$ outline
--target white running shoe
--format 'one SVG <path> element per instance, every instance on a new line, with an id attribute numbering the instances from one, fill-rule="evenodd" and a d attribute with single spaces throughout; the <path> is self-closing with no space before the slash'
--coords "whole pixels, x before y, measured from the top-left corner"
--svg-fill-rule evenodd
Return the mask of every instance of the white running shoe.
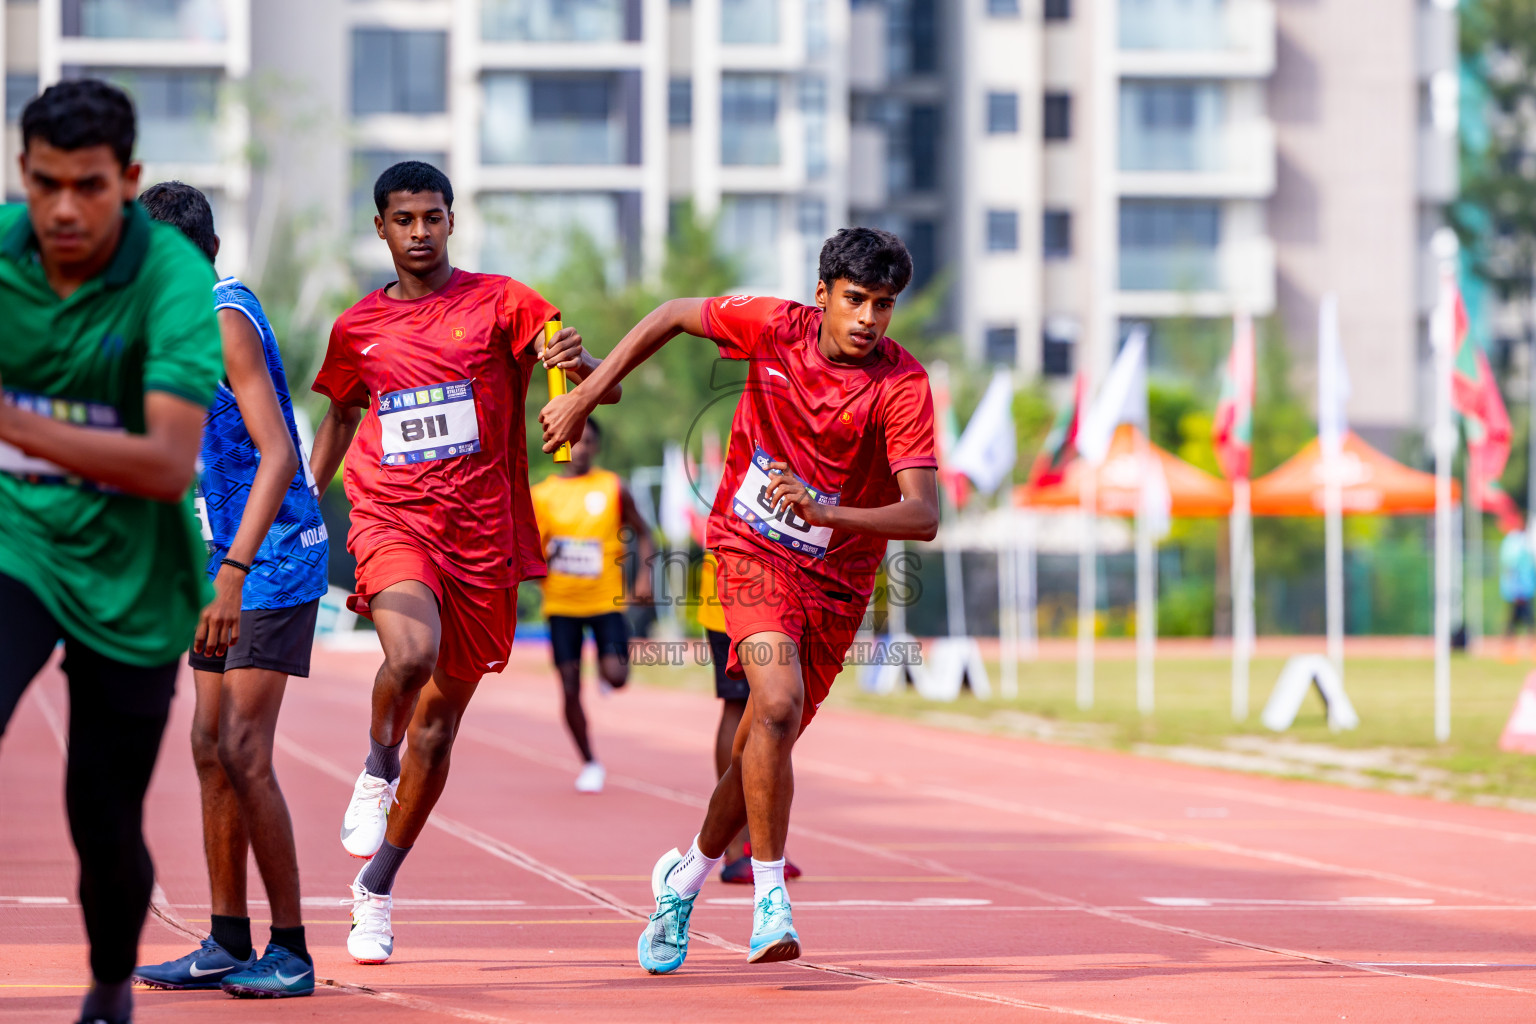
<path id="1" fill-rule="evenodd" d="M 604 787 L 606 775 L 605 769 L 598 761 L 586 762 L 575 783 L 575 787 L 578 792 L 588 794 L 594 794 L 601 793 Z"/>
<path id="2" fill-rule="evenodd" d="M 393 935 L 391 922 L 392 896 L 388 894 L 373 894 L 361 885 L 362 870 L 351 887 L 352 899 L 341 901 L 351 906 L 352 925 L 347 940 L 347 951 L 359 964 L 384 964 L 392 954 L 393 948 Z"/>
<path id="3" fill-rule="evenodd" d="M 340 834 L 343 847 L 353 857 L 365 859 L 371 858 L 381 846 L 384 840 L 391 805 L 397 802 L 396 793 L 399 781 L 389 782 L 369 774 L 364 770 L 357 779 L 351 800 L 345 812 Z"/>

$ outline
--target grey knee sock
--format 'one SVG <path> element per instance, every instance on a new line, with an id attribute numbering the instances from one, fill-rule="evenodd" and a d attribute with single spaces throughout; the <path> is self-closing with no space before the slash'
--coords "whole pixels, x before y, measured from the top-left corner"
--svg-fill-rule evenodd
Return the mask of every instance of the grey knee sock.
<path id="1" fill-rule="evenodd" d="M 365 762 L 365 769 L 369 775 L 392 782 L 398 779 L 400 774 L 400 762 L 399 757 L 400 743 L 390 746 L 385 746 L 369 735 L 370 751 Z"/>
<path id="2" fill-rule="evenodd" d="M 410 849 L 396 847 L 386 840 L 361 873 L 360 883 L 363 888 L 374 894 L 387 894 L 391 893 L 395 876 Z"/>

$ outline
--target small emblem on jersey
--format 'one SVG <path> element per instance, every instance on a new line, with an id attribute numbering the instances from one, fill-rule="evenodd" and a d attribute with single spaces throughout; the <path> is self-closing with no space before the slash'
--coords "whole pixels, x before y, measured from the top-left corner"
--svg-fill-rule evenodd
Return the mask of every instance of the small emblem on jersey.
<path id="1" fill-rule="evenodd" d="M 745 294 L 738 294 L 726 298 L 722 304 L 726 306 L 735 306 L 744 305 L 752 301 L 753 296 Z"/>
<path id="2" fill-rule="evenodd" d="M 360 350 L 361 353 L 366 356 L 382 342 L 376 342 Z"/>
<path id="3" fill-rule="evenodd" d="M 844 411 L 841 415 L 840 419 L 843 424 L 847 425 L 853 422 L 852 412 Z"/>
<path id="4" fill-rule="evenodd" d="M 607 497 L 600 489 L 587 492 L 584 499 L 584 505 L 589 515 L 600 515 L 607 507 Z"/>
<path id="5" fill-rule="evenodd" d="M 452 339 L 456 341 L 462 340 L 465 336 L 465 331 L 461 328 L 454 328 L 451 332 Z"/>
<path id="6" fill-rule="evenodd" d="M 778 377 L 788 382 L 788 377 L 784 373 L 771 367 L 767 367 L 766 371 L 769 375 Z"/>

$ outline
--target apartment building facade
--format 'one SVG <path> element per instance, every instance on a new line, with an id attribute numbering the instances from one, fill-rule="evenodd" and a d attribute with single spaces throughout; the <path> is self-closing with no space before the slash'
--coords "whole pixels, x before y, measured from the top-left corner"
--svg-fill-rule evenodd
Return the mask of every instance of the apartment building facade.
<path id="1" fill-rule="evenodd" d="M 393 160 L 417 156 L 445 166 L 458 191 L 457 253 L 464 264 L 536 279 L 555 269 L 576 226 L 598 243 L 614 277 L 635 277 L 659 265 L 670 220 L 683 201 L 717 220 L 721 241 L 740 261 L 743 289 L 809 298 L 820 240 L 845 222 L 896 229 L 914 251 L 920 288 L 941 273 L 950 289 L 946 316 L 971 358 L 1050 377 L 1103 372 L 1132 321 L 1154 325 L 1154 360 L 1178 361 L 1176 323 L 1219 337 L 1233 311 L 1279 316 L 1305 365 L 1320 295 L 1337 292 L 1348 357 L 1374 380 L 1352 403 L 1361 423 L 1399 428 L 1422 418 L 1426 315 L 1433 293 L 1428 241 L 1456 187 L 1455 0 L 442 0 L 2 0 L 8 123 L 37 86 L 68 74 L 98 73 L 126 84 L 140 101 L 149 176 L 182 176 L 215 196 L 230 270 L 267 261 L 285 217 L 332 246 L 366 286 L 388 276 L 384 250 L 372 239 L 370 183 Z"/>

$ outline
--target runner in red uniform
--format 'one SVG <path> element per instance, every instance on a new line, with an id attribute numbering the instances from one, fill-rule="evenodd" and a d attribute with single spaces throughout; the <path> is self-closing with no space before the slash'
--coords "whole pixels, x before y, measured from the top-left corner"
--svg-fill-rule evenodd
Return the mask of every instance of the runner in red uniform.
<path id="1" fill-rule="evenodd" d="M 378 233 L 389 245 L 399 280 L 365 297 L 337 320 L 314 389 L 332 402 L 316 436 L 312 471 L 323 490 L 346 454 L 345 490 L 353 506 L 347 548 L 358 558 L 357 591 L 348 604 L 375 621 L 385 657 L 374 684 L 368 756 L 342 823 L 342 843 L 351 855 L 371 859 L 353 884 L 353 925 L 347 949 L 361 963 L 382 963 L 392 954 L 391 897 L 394 876 L 443 789 L 457 725 L 482 675 L 505 665 L 515 629 L 517 584 L 546 572 L 529 492 L 523 408 L 531 375 L 541 358 L 581 381 L 597 365 L 567 327 L 543 348 L 543 324 L 560 313 L 537 293 L 510 278 L 457 271 L 448 260 L 447 241 L 453 224 L 451 183 L 438 169 L 413 160 L 388 168 L 375 185 Z M 402 770 L 399 744 L 410 737 Z"/>
<path id="2" fill-rule="evenodd" d="M 734 745 L 732 766 L 718 781 L 700 832 L 686 855 L 670 850 L 654 867 L 652 881 L 657 908 L 639 941 L 639 962 L 652 973 L 672 972 L 685 959 L 692 900 L 743 824 L 751 838 L 756 905 L 748 961 L 768 962 L 799 957 L 799 944 L 783 883 L 783 850 L 793 789 L 790 750 L 830 690 L 866 608 L 888 539 L 932 539 L 938 523 L 933 407 L 926 373 L 916 360 L 884 336 L 897 296 L 911 278 L 911 258 L 897 237 L 871 228 L 840 230 L 822 249 L 815 307 L 769 298 L 674 299 L 647 316 L 584 383 L 542 411 L 545 451 L 580 436 L 585 418 L 609 389 L 679 332 L 714 339 L 723 357 L 749 361 L 747 384 L 735 414 L 725 474 L 710 517 L 708 542 L 720 558 L 721 598 L 732 647 L 728 672 L 748 679 L 751 697 Z"/>

